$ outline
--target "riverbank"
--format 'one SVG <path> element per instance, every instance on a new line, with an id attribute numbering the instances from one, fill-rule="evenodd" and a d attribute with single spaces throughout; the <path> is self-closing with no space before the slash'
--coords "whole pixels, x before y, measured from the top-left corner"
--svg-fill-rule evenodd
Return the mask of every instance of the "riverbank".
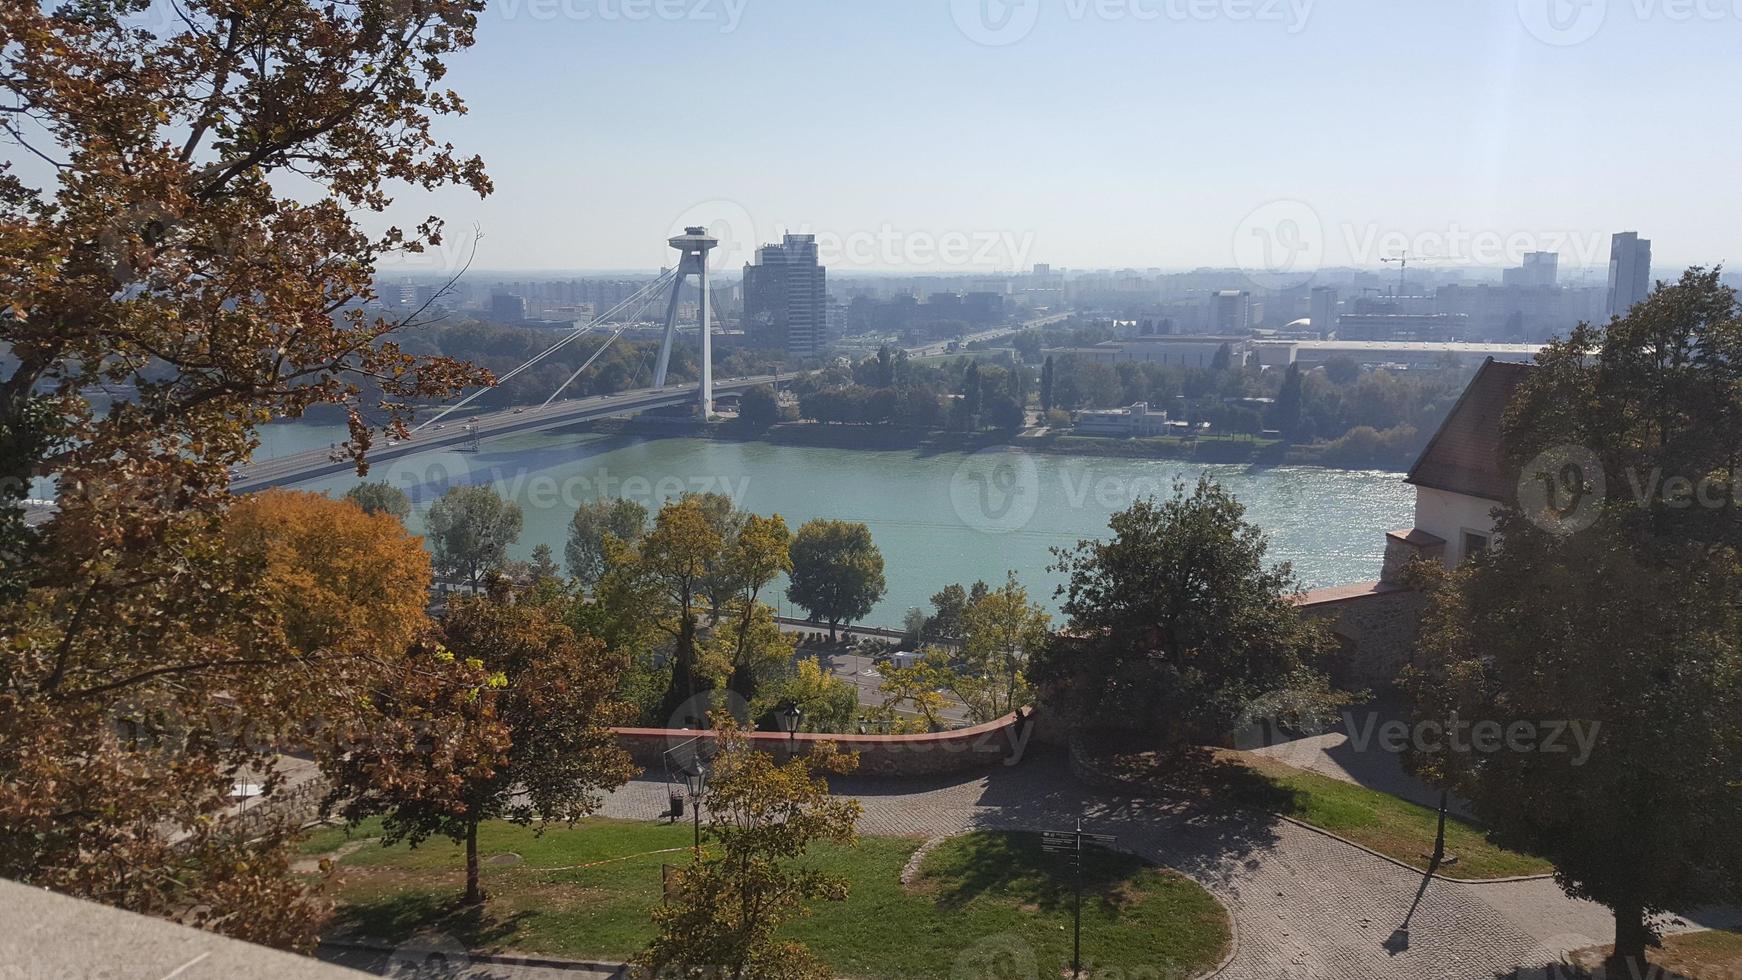
<path id="1" fill-rule="evenodd" d="M 1404 469 L 1414 460 L 1413 452 L 1396 458 L 1362 459 L 1358 465 L 1340 465 L 1325 452 L 1331 444 L 1289 445 L 1281 441 L 1240 436 L 1117 438 L 1079 436 L 1043 430 L 1033 434 L 992 431 L 969 433 L 909 429 L 885 425 L 827 425 L 809 422 L 785 422 L 758 433 L 730 421 L 701 422 L 697 420 L 639 416 L 596 420 L 578 425 L 570 431 L 609 435 L 703 439 L 788 446 L 869 451 L 917 451 L 927 453 L 971 452 L 999 445 L 1032 452 L 1066 456 L 1177 460 L 1204 463 L 1280 466 L 1311 466 L 1339 470 Z"/>

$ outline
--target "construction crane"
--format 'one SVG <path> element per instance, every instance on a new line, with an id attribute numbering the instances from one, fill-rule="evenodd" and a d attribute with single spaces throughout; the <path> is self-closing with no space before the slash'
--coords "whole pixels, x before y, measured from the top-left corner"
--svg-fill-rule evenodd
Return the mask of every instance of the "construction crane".
<path id="1" fill-rule="evenodd" d="M 1397 291 L 1396 295 L 1401 298 L 1404 294 L 1405 279 L 1408 265 L 1413 261 L 1417 263 L 1425 261 L 1431 261 L 1433 257 L 1417 256 L 1412 258 L 1408 250 L 1404 250 L 1399 256 L 1381 258 L 1382 263 L 1398 263 L 1400 272 Z"/>

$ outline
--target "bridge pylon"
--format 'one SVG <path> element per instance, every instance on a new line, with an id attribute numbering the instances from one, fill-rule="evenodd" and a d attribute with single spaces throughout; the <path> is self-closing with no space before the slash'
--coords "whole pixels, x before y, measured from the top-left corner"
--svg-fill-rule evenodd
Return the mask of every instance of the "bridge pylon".
<path id="1" fill-rule="evenodd" d="M 654 389 L 664 389 L 675 330 L 679 299 L 683 285 L 692 273 L 698 277 L 700 296 L 699 320 L 701 345 L 700 362 L 701 379 L 698 406 L 702 418 L 706 420 L 713 412 L 713 382 L 711 356 L 711 292 L 708 275 L 708 252 L 718 245 L 718 240 L 708 235 L 704 227 L 685 227 L 685 234 L 669 239 L 669 244 L 682 253 L 673 283 L 665 319 L 663 339 L 654 377 Z"/>

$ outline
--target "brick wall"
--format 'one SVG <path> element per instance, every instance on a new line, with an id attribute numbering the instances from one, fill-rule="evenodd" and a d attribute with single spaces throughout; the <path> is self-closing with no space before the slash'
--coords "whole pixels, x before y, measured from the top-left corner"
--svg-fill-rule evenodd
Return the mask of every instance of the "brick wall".
<path id="1" fill-rule="evenodd" d="M 972 772 L 1018 763 L 1027 747 L 1032 728 L 1030 708 L 987 723 L 955 731 L 914 735 L 796 734 L 758 732 L 746 734 L 754 748 L 782 756 L 789 752 L 806 753 L 811 745 L 823 741 L 833 741 L 841 751 L 858 755 L 860 775 L 903 777 Z M 663 753 L 695 738 L 711 743 L 712 733 L 686 730 L 616 728 L 619 743 L 652 775 L 665 775 Z"/>
<path id="2" fill-rule="evenodd" d="M 1344 647 L 1343 654 L 1333 666 L 1333 681 L 1345 689 L 1384 690 L 1392 685 L 1402 667 L 1410 661 L 1424 601 L 1419 592 L 1386 582 L 1372 582 L 1307 592 L 1299 601 L 1304 614 L 1328 620 Z"/>

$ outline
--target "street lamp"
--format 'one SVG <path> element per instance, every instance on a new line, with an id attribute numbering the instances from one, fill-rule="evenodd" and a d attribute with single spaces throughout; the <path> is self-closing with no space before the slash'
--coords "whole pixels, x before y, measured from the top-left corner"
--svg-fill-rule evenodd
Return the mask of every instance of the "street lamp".
<path id="1" fill-rule="evenodd" d="M 699 814 L 700 810 L 700 801 L 706 789 L 708 774 L 706 766 L 698 760 L 692 769 L 684 770 L 683 778 L 694 817 L 694 845 L 698 853 L 700 846 Z"/>
<path id="2" fill-rule="evenodd" d="M 789 736 L 789 750 L 795 746 L 796 740 L 796 734 L 802 722 L 804 713 L 800 707 L 794 702 L 788 702 L 786 706 L 778 712 L 778 719 L 782 728 Z"/>
<path id="3" fill-rule="evenodd" d="M 1442 765 L 1438 814 L 1438 829 L 1430 867 L 1437 870 L 1445 858 L 1447 813 L 1449 802 L 1447 783 L 1450 775 L 1448 766 Z M 1447 736 L 1447 750 L 1450 751 L 1458 729 L 1459 713 L 1455 708 L 1450 715 Z"/>

